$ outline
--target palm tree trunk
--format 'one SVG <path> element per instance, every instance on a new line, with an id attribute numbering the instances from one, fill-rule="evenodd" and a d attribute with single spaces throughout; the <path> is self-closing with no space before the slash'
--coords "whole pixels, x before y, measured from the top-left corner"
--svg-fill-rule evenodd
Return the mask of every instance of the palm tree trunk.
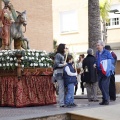
<path id="1" fill-rule="evenodd" d="M 89 33 L 88 37 L 89 43 L 89 47 L 93 49 L 95 53 L 96 49 L 96 44 L 98 40 L 101 40 L 101 31 L 100 16 L 99 1 L 100 0 L 88 0 L 88 27 L 89 31 L 88 29 Z"/>

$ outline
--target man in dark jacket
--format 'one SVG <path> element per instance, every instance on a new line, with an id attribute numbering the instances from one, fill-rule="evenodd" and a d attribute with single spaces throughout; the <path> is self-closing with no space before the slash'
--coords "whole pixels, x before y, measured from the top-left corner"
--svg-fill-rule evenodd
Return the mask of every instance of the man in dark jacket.
<path id="1" fill-rule="evenodd" d="M 93 55 L 93 49 L 89 48 L 87 51 L 87 55 L 88 54 L 84 60 L 83 61 L 84 76 L 84 80 L 86 83 L 87 94 L 88 100 L 89 102 L 94 101 L 95 102 L 99 101 L 97 97 L 97 90 L 98 84 L 97 80 L 98 82 L 97 77 L 97 73 L 96 68 L 93 67 L 93 66 L 96 61 L 96 59 Z"/>
<path id="2" fill-rule="evenodd" d="M 111 75 L 110 79 L 109 92 L 110 99 L 111 101 L 115 101 L 116 99 L 116 92 L 115 79 L 115 71 L 114 74 Z M 116 66 L 117 58 L 116 54 L 112 51 L 110 46 L 108 45 L 106 45 L 105 48 L 106 49 L 109 51 L 110 51 L 111 54 L 115 61 L 114 64 L 114 66 Z"/>

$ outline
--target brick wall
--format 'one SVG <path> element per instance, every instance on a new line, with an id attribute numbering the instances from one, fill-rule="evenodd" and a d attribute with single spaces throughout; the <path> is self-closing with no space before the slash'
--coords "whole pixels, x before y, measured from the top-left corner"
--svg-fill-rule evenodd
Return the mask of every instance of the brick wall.
<path id="1" fill-rule="evenodd" d="M 2 2 L 0 0 L 0 11 L 2 8 Z M 1 25 L 1 20 L 0 22 L 0 27 Z M 1 10 L 0 12 L 1 14 Z"/>
<path id="2" fill-rule="evenodd" d="M 25 38 L 26 36 L 29 40 L 30 44 L 30 48 L 33 49 L 37 49 L 41 50 L 52 51 L 53 49 L 53 30 L 52 25 L 53 27 L 52 18 L 52 0 L 11 0 L 11 2 L 16 10 L 21 12 L 25 10 L 27 11 L 27 32 L 25 34 Z M 23 29 L 24 31 L 24 28 Z"/>

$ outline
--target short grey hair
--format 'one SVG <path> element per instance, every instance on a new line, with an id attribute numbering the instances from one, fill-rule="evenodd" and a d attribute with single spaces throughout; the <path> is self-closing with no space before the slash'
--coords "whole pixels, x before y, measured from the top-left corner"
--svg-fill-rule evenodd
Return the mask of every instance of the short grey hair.
<path id="1" fill-rule="evenodd" d="M 105 47 L 105 43 L 101 40 L 98 40 L 97 44 L 99 44 L 103 46 L 104 47 Z"/>
<path id="2" fill-rule="evenodd" d="M 93 49 L 89 48 L 87 51 L 87 54 L 93 55 Z"/>

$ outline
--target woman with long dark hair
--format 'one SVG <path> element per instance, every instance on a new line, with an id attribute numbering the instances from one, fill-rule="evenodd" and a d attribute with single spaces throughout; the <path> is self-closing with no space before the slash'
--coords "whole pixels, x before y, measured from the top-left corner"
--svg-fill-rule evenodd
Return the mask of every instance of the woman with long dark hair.
<path id="1" fill-rule="evenodd" d="M 64 86 L 63 73 L 63 68 L 66 64 L 65 59 L 64 55 L 65 57 L 65 53 L 67 49 L 65 44 L 59 44 L 57 50 L 55 57 L 54 64 L 54 68 L 53 66 L 54 70 L 55 78 L 57 80 L 58 86 L 59 99 L 59 103 L 60 107 L 65 107 L 64 98 L 65 94 L 64 96 L 65 92 Z"/>

